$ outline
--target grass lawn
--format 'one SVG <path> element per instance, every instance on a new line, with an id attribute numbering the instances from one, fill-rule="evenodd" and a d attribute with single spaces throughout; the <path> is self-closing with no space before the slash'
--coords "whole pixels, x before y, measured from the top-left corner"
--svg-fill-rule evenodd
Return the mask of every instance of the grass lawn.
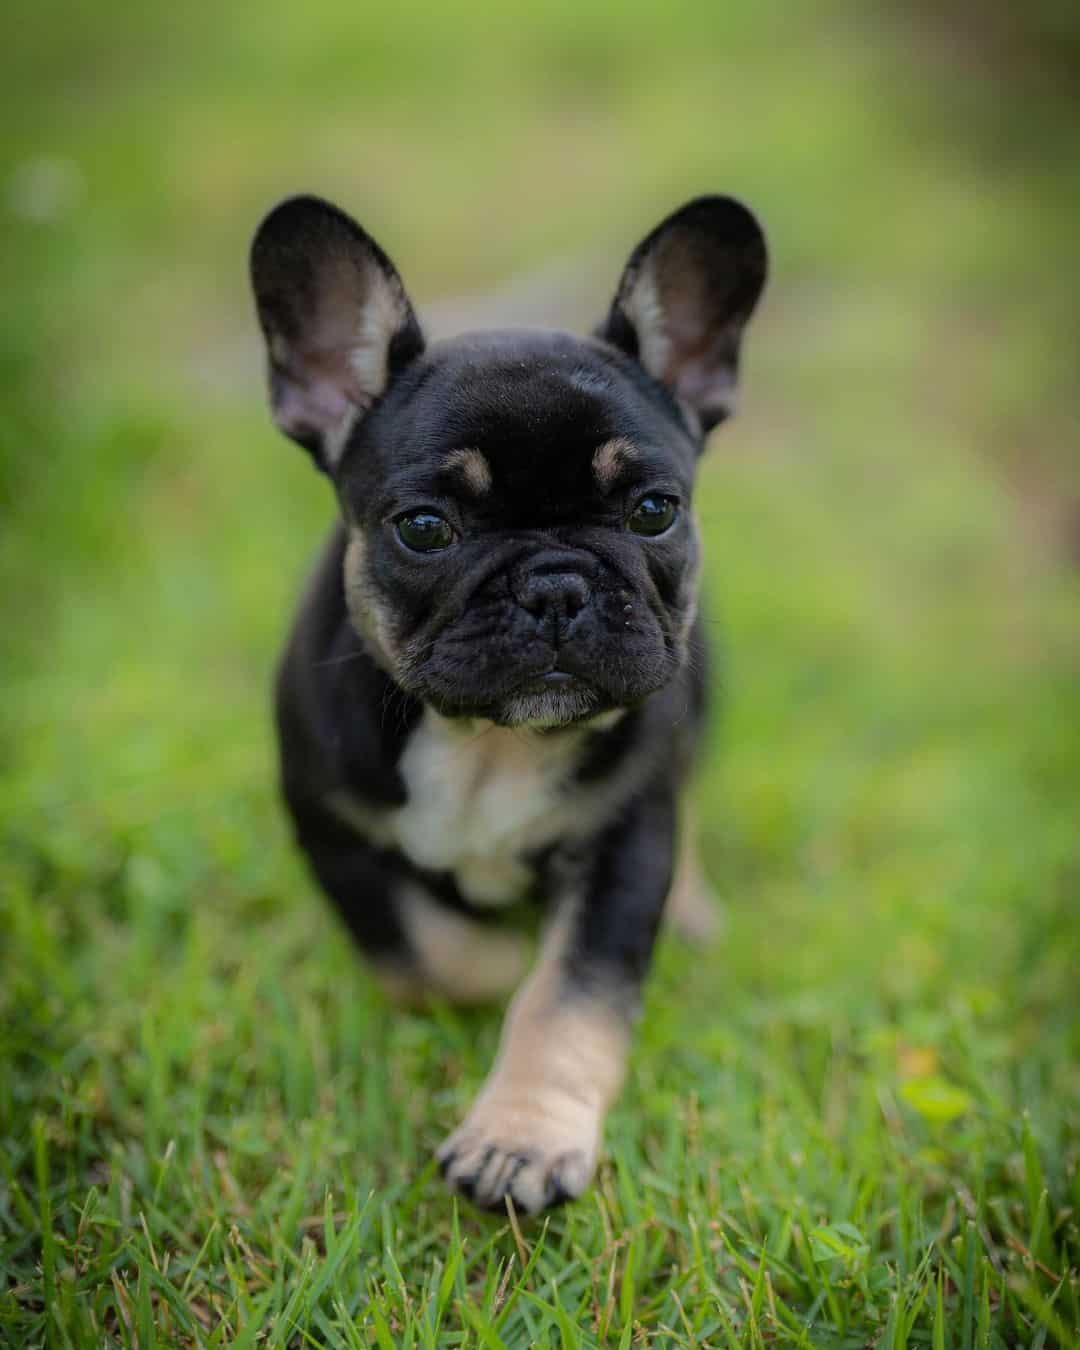
<path id="1" fill-rule="evenodd" d="M 583 1345 L 1053 1347 L 1080 1337 L 1080 830 L 1080 588 L 1057 543 L 1059 486 L 1076 468 L 1075 350 L 1060 340 L 1067 302 L 1053 250 L 1073 237 L 1080 173 L 982 153 L 924 89 L 918 47 L 840 5 L 731 4 L 491 6 L 486 0 L 367 13 L 360 5 L 135 7 L 106 0 L 90 8 L 26 10 L 0 95 L 0 390 L 0 1342 L 6 1345 L 573 1346 Z M 742 415 L 713 440 L 699 494 L 723 701 L 697 794 L 707 867 L 725 905 L 724 937 L 708 952 L 664 939 L 597 1183 L 577 1204 L 520 1229 L 450 1201 L 431 1161 L 491 1062 L 499 1013 L 406 1015 L 385 1005 L 301 868 L 276 800 L 268 711 L 269 675 L 301 577 L 333 508 L 326 486 L 270 428 L 243 266 L 249 231 L 270 201 L 300 187 L 339 197 L 387 246 L 420 303 L 476 293 L 557 258 L 587 262 L 566 309 L 600 313 L 626 252 L 663 212 L 702 189 L 734 190 L 758 207 L 773 239 L 774 281 L 748 343 Z"/>

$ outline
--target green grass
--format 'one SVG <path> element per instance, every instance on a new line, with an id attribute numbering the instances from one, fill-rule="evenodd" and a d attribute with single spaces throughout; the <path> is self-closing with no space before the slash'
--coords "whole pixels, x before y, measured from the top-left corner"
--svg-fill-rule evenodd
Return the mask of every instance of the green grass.
<path id="1" fill-rule="evenodd" d="M 1080 679 L 1077 576 L 1063 560 L 1060 508 L 1077 473 L 1070 289 L 1062 281 L 1080 189 L 1074 156 L 1022 161 L 965 139 L 962 121 L 986 93 L 947 63 L 927 88 L 919 45 L 838 6 L 678 5 L 399 8 L 189 5 L 174 13 L 106 4 L 25 12 L 0 107 L 0 384 L 0 766 L 0 1341 L 14 1345 L 587 1345 L 1047 1347 L 1077 1343 L 1080 1115 Z M 598 314 L 626 251 L 663 211 L 703 188 L 735 189 L 760 208 L 774 240 L 775 280 L 747 352 L 743 414 L 711 447 L 699 498 L 709 546 L 708 611 L 723 652 L 724 701 L 697 793 L 708 869 L 725 902 L 726 936 L 708 953 L 664 941 L 598 1182 L 580 1202 L 520 1232 L 450 1201 L 430 1159 L 484 1076 L 498 1033 L 498 1014 L 411 1016 L 387 1008 L 306 877 L 275 801 L 268 677 L 302 573 L 333 507 L 325 486 L 268 425 L 243 269 L 247 236 L 267 203 L 294 187 L 334 194 L 379 235 L 420 300 L 476 291 L 554 257 L 596 258 L 589 301 Z M 45 154 L 61 158 L 53 206 L 37 219 Z"/>

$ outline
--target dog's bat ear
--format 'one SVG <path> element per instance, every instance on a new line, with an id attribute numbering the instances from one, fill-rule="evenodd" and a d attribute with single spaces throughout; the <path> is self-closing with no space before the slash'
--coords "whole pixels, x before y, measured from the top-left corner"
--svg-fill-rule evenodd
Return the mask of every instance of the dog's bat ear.
<path id="1" fill-rule="evenodd" d="M 271 405 L 275 423 L 287 435 L 307 449 L 325 472 L 333 474 L 358 419 L 384 391 L 394 375 L 424 349 L 424 337 L 396 269 L 376 243 L 343 211 L 313 196 L 300 196 L 286 200 L 271 211 L 258 228 L 251 247 L 250 268 L 258 315 L 267 346 Z"/>
<path id="2" fill-rule="evenodd" d="M 634 250 L 624 271 L 610 311 L 597 334 L 637 359 L 697 420 L 705 432 L 732 412 L 741 334 L 765 286 L 767 255 L 764 233 L 749 209 L 728 196 L 703 196 L 688 203 L 661 222 Z"/>

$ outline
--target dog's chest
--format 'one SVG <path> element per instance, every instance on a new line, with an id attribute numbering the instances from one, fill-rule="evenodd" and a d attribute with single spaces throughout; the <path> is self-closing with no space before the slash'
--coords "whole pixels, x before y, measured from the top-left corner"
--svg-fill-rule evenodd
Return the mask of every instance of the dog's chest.
<path id="1" fill-rule="evenodd" d="M 389 823 L 394 842 L 417 866 L 452 873 L 463 896 L 473 903 L 492 906 L 522 899 L 532 880 L 527 855 L 555 840 L 567 828 L 568 815 L 567 785 L 579 748 L 574 735 L 544 735 L 494 726 L 458 725 L 428 711 L 411 737 L 398 764 L 409 796 L 406 805 L 393 812 Z"/>

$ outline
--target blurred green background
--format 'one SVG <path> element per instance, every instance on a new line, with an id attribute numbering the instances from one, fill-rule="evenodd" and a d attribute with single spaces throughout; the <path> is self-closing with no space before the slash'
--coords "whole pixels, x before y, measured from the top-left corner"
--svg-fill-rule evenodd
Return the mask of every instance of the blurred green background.
<path id="1" fill-rule="evenodd" d="M 294 859 L 275 796 L 267 684 L 299 584 L 333 507 L 327 486 L 270 426 L 245 270 L 249 235 L 270 203 L 300 189 L 337 199 L 375 234 L 438 329 L 489 321 L 582 324 L 600 316 L 631 246 L 667 211 L 699 191 L 734 192 L 757 210 L 772 241 L 773 280 L 749 338 L 740 417 L 714 439 L 702 476 L 710 615 L 725 652 L 726 706 L 699 789 L 707 865 L 726 904 L 727 938 L 706 961 L 664 946 L 630 1095 L 613 1122 L 614 1158 L 652 1161 L 666 1247 L 613 1325 L 680 1326 L 669 1288 L 707 1325 L 707 1298 L 677 1281 L 692 1216 L 727 1214 L 733 1241 L 784 1253 L 771 1275 L 781 1308 L 746 1310 L 725 1247 L 710 1278 L 730 1296 L 731 1336 L 888 1335 L 927 1334 L 934 1317 L 968 1346 L 984 1300 L 1001 1345 L 1056 1335 L 1076 1316 L 1076 1286 L 1059 1283 L 1076 1251 L 1078 1072 L 1080 310 L 1075 224 L 1080 217 L 1080 24 L 1069 7 L 761 2 L 345 5 L 48 3 L 6 10 L 0 93 L 0 1148 L 5 1162 L 0 1327 L 30 1339 L 54 1305 L 63 1324 L 124 1336 L 124 1288 L 134 1305 L 153 1281 L 152 1234 L 186 1273 L 206 1237 L 207 1269 L 145 1303 L 162 1337 L 251 1324 L 224 1235 L 234 1221 L 290 1289 L 297 1220 L 332 1184 L 355 1199 L 419 1169 L 482 1073 L 498 1021 L 389 1019 Z M 402 1256 L 414 1223 L 445 1232 L 448 1204 L 429 1178 L 386 1243 L 356 1249 L 351 1285 L 325 1285 L 307 1309 L 309 1336 L 334 1344 L 326 1287 L 364 1318 L 381 1257 L 397 1240 L 409 1282 L 429 1260 Z M 867 1238 L 828 1300 L 795 1258 L 809 1225 L 845 1221 Z M 688 1110 L 705 1141 L 699 1191 L 660 1164 Z M 960 1197 L 971 1199 L 979 1246 L 970 1288 L 936 1251 L 969 1234 Z M 555 1222 L 563 1254 L 590 1247 L 588 1212 Z M 249 1204 L 198 1168 L 222 1149 Z M 387 1274 L 383 1307 L 396 1338 L 412 1314 Z M 894 1232 L 901 1176 L 918 1220 Z M 596 1240 L 632 1218 L 621 1190 Z M 503 1312 L 507 1344 L 544 1335 Z M 180 1162 L 166 1180 L 159 1162 L 170 1139 Z"/>

